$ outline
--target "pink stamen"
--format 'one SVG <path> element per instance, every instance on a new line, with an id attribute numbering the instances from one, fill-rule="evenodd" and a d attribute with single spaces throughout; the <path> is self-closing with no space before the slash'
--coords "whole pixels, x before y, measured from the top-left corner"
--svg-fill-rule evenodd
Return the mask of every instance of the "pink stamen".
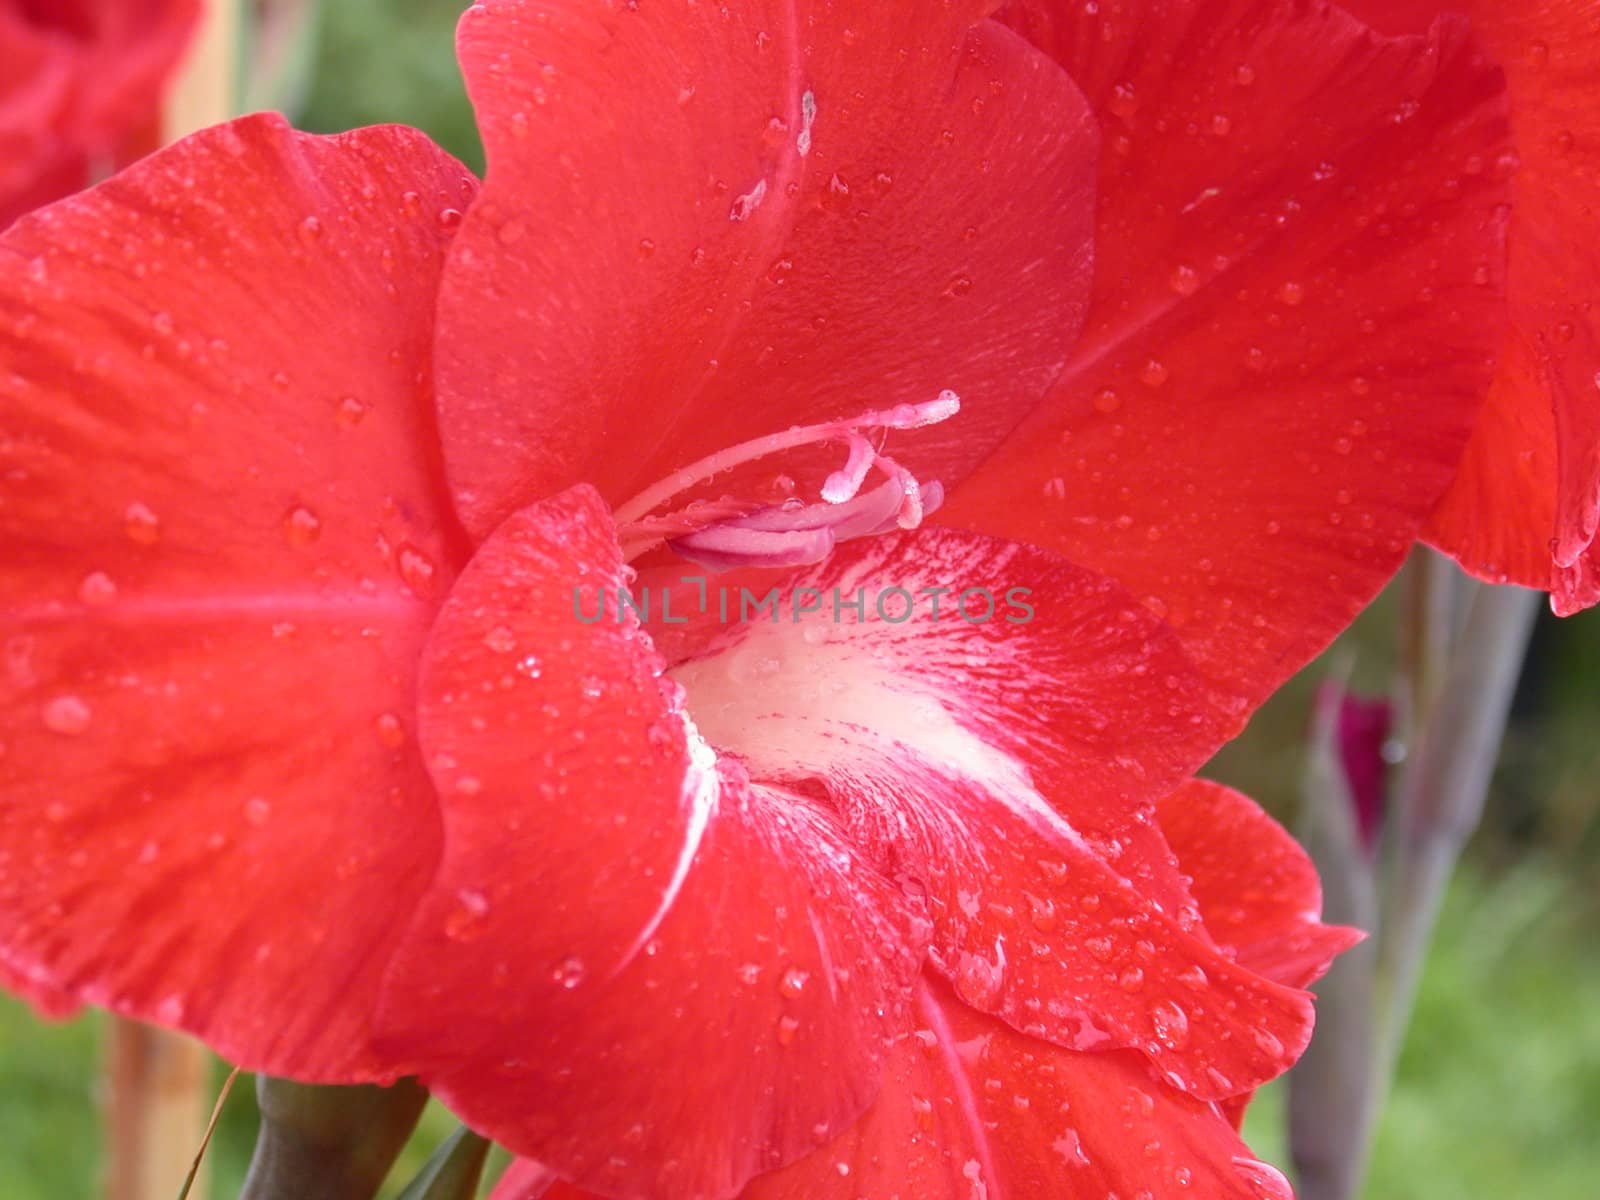
<path id="1" fill-rule="evenodd" d="M 959 398 L 947 389 L 933 401 L 869 412 L 850 419 L 799 427 L 746 442 L 685 466 L 618 508 L 615 513 L 625 558 L 630 560 L 664 542 L 678 553 L 711 568 L 802 565 L 822 560 L 839 541 L 886 532 L 896 526 L 913 530 L 943 500 L 943 488 L 934 480 L 924 488 L 909 471 L 878 451 L 863 431 L 920 428 L 947 420 L 959 411 Z M 792 499 L 775 506 L 757 507 L 729 499 L 695 502 L 676 512 L 657 516 L 648 515 L 672 498 L 724 471 L 790 449 L 842 439 L 848 446 L 847 462 L 824 481 L 821 504 L 806 505 Z M 885 483 L 861 495 L 865 479 L 874 466 L 888 478 Z"/>
<path id="2" fill-rule="evenodd" d="M 858 433 L 851 433 L 849 437 L 849 456 L 845 466 L 828 477 L 820 491 L 824 500 L 836 504 L 843 503 L 853 499 L 862 485 L 876 457 L 876 453 L 870 442 Z"/>

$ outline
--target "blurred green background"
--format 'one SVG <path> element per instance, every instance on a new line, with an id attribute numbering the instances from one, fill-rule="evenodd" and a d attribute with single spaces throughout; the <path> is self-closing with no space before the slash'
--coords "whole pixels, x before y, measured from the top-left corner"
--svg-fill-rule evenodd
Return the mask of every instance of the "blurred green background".
<path id="1" fill-rule="evenodd" d="M 1600 852 L 1600 737 L 1600 617 L 1600 611 L 1563 621 L 1542 615 L 1519 692 L 1486 821 L 1449 896 L 1394 1094 L 1383 1121 L 1367 1196 L 1372 1200 L 1460 1200 L 1471 1197 L 1536 1197 L 1540 1200 L 1595 1200 L 1600 1188 L 1600 892 L 1589 879 Z M 301 83 L 257 88 L 256 100 L 292 111 L 301 127 L 327 132 L 396 120 L 420 127 L 480 172 L 483 158 L 453 59 L 451 33 L 461 0 L 335 0 L 324 5 L 317 37 L 281 76 Z M 100 1146 L 96 1091 L 102 1022 L 94 1015 L 66 1024 L 39 1023 L 15 1000 L 0 997 L 0 1200 L 72 1200 L 97 1196 Z M 1247 791 L 1292 824 L 1313 689 L 1332 661 L 1353 662 L 1356 687 L 1381 692 L 1387 683 L 1390 607 L 1382 602 L 1339 646 L 1280 693 L 1209 771 Z M 248 1079 L 234 1089 L 210 1155 L 218 1199 L 236 1196 L 253 1142 L 254 1102 Z M 1247 1134 L 1262 1157 L 1283 1163 L 1280 1089 L 1268 1089 L 1253 1109 Z M 454 1122 L 435 1105 L 396 1175 L 409 1175 Z"/>

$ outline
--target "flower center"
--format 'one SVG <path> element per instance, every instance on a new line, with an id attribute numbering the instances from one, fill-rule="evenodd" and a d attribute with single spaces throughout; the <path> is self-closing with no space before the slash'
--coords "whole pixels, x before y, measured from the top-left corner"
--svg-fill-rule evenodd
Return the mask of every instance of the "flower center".
<path id="1" fill-rule="evenodd" d="M 943 501 L 943 488 L 937 480 L 923 484 L 881 449 L 889 430 L 911 430 L 943 422 L 958 413 L 961 404 L 955 393 L 945 389 L 935 400 L 867 412 L 852 418 L 789 429 L 741 443 L 679 469 L 617 508 L 614 514 L 624 558 L 629 561 L 663 544 L 679 555 L 715 571 L 754 566 L 773 567 L 805 565 L 823 560 L 839 542 L 898 529 L 913 529 Z M 673 499 L 719 473 L 779 453 L 830 441 L 846 445 L 846 462 L 824 480 L 817 503 L 791 498 L 774 506 L 729 498 L 696 502 L 658 514 Z M 863 492 L 863 486 L 874 469 L 886 479 Z"/>

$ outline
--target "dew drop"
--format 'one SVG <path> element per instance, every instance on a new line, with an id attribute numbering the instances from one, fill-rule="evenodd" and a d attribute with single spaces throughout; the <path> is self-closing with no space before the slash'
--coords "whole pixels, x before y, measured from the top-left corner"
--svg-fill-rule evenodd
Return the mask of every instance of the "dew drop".
<path id="1" fill-rule="evenodd" d="M 944 289 L 943 294 L 947 297 L 954 298 L 964 296 L 971 292 L 973 285 L 971 277 L 965 274 L 955 276 Z"/>
<path id="2" fill-rule="evenodd" d="M 322 237 L 323 229 L 321 221 L 315 215 L 309 215 L 300 222 L 298 228 L 298 233 L 302 241 L 308 244 L 316 243 Z"/>
<path id="3" fill-rule="evenodd" d="M 424 553 L 409 545 L 403 545 L 396 555 L 397 570 L 404 584 L 412 591 L 420 597 L 426 598 L 431 594 L 433 582 L 436 572 L 436 566 Z"/>
<path id="4" fill-rule="evenodd" d="M 82 734 L 88 729 L 92 721 L 92 710 L 79 696 L 68 694 L 53 699 L 43 706 L 41 715 L 45 727 L 54 733 L 70 736 Z"/>
<path id="5" fill-rule="evenodd" d="M 1284 283 L 1278 290 L 1278 297 L 1282 303 L 1291 306 L 1299 306 L 1305 298 L 1304 286 L 1296 282 L 1290 281 Z"/>
<path id="6" fill-rule="evenodd" d="M 123 516 L 125 533 L 128 538 L 137 544 L 147 546 L 155 544 L 160 539 L 160 519 L 151 509 L 141 502 L 134 502 L 127 507 Z"/>
<path id="7" fill-rule="evenodd" d="M 469 941 L 481 934 L 489 908 L 489 902 L 486 894 L 474 889 L 460 889 L 456 896 L 457 903 L 446 919 L 444 931 L 449 938 L 458 941 Z"/>
<path id="8" fill-rule="evenodd" d="M 1107 106 L 1113 114 L 1124 120 L 1130 119 L 1137 112 L 1138 102 L 1132 85 L 1127 83 L 1115 84 Z"/>
<path id="9" fill-rule="evenodd" d="M 1140 379 L 1148 387 L 1159 387 L 1166 383 L 1170 374 L 1169 370 L 1161 361 L 1154 359 L 1149 359 L 1140 372 Z"/>
<path id="10" fill-rule="evenodd" d="M 1179 265 L 1174 269 L 1169 278 L 1169 285 L 1174 292 L 1180 295 L 1187 296 L 1194 294 L 1199 286 L 1199 275 L 1194 267 L 1187 265 Z"/>
<path id="11" fill-rule="evenodd" d="M 375 718 L 373 724 L 374 733 L 380 743 L 391 750 L 400 748 L 406 743 L 406 734 L 402 722 L 395 714 L 386 712 Z"/>
<path id="12" fill-rule="evenodd" d="M 368 412 L 368 406 L 356 397 L 346 395 L 338 401 L 335 411 L 335 421 L 342 428 L 350 429 L 360 424 Z"/>
<path id="13" fill-rule="evenodd" d="M 1187 1015 L 1181 1007 L 1170 1001 L 1162 1001 L 1152 1006 L 1150 1015 L 1157 1038 L 1170 1049 L 1182 1050 L 1189 1043 L 1189 1023 Z"/>
<path id="14" fill-rule="evenodd" d="M 776 1026 L 776 1039 L 780 1045 L 787 1046 L 793 1043 L 798 1032 L 800 1024 L 798 1020 L 790 1016 L 784 1016 L 779 1019 Z"/>
<path id="15" fill-rule="evenodd" d="M 790 999 L 798 999 L 802 994 L 809 979 L 808 972 L 795 967 L 790 967 L 783 972 L 779 980 L 778 989 L 783 996 Z"/>
<path id="16" fill-rule="evenodd" d="M 1111 389 L 1103 389 L 1094 396 L 1092 403 L 1096 411 L 1105 414 L 1116 412 L 1122 405 L 1122 397 L 1115 391 Z"/>
<path id="17" fill-rule="evenodd" d="M 460 226 L 462 219 L 462 212 L 454 207 L 445 207 L 438 212 L 436 219 L 440 228 L 447 230 L 453 230 Z"/>
<path id="18" fill-rule="evenodd" d="M 571 990 L 581 985 L 585 977 L 586 969 L 582 959 L 575 956 L 568 956 L 555 966 L 553 973 L 554 981 L 564 989 Z"/>
<path id="19" fill-rule="evenodd" d="M 270 819 L 272 808 L 270 802 L 264 798 L 259 796 L 248 799 L 244 806 L 244 817 L 249 824 L 257 828 L 264 827 Z"/>
<path id="20" fill-rule="evenodd" d="M 503 654 L 509 654 L 517 649 L 517 641 L 514 631 L 506 625 L 496 625 L 487 632 L 483 639 L 484 645 L 493 652 Z"/>
<path id="21" fill-rule="evenodd" d="M 105 572 L 95 571 L 84 577 L 80 584 L 78 591 L 79 600 L 88 607 L 103 607 L 114 602 L 118 593 L 117 585 Z"/>
<path id="22" fill-rule="evenodd" d="M 283 521 L 284 536 L 290 545 L 299 548 L 305 548 L 317 541 L 321 534 L 322 522 L 313 512 L 303 507 L 296 507 L 287 514 Z"/>

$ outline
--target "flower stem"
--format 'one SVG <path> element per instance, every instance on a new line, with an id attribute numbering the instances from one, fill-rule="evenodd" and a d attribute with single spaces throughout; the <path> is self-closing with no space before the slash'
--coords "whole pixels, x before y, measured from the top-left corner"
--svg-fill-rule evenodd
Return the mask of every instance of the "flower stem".
<path id="1" fill-rule="evenodd" d="M 240 1200 L 371 1200 L 415 1127 L 428 1097 L 426 1091 L 408 1079 L 389 1087 L 322 1087 L 257 1076 L 257 1095 L 262 1118 L 259 1136 Z"/>
<path id="2" fill-rule="evenodd" d="M 1538 603 L 1538 592 L 1471 582 L 1444 558 L 1421 550 L 1409 566 L 1401 643 L 1402 675 L 1398 688 L 1407 720 L 1408 758 L 1385 822 L 1377 868 L 1361 856 L 1345 780 L 1331 777 L 1325 758 L 1314 752 L 1307 842 L 1327 881 L 1327 919 L 1359 925 L 1375 934 L 1336 965 L 1319 987 L 1319 1027 L 1311 1049 L 1291 1076 L 1291 1145 L 1301 1200 L 1354 1200 L 1362 1188 L 1384 1099 L 1390 1091 L 1443 896 L 1464 846 L 1479 824 Z"/>
<path id="3" fill-rule="evenodd" d="M 1447 885 L 1464 846 L 1481 821 L 1491 777 L 1537 609 L 1538 593 L 1516 588 L 1471 583 L 1461 633 L 1454 639 L 1450 659 L 1400 782 L 1400 803 L 1386 861 L 1376 967 L 1376 1062 L 1380 1080 L 1391 1080 L 1414 1002 L 1417 985 Z"/>
<path id="4" fill-rule="evenodd" d="M 237 115 L 240 99 L 240 57 L 244 14 L 243 0 L 207 0 L 190 46 L 189 52 L 168 93 L 163 114 L 163 138 L 169 142 Z"/>

